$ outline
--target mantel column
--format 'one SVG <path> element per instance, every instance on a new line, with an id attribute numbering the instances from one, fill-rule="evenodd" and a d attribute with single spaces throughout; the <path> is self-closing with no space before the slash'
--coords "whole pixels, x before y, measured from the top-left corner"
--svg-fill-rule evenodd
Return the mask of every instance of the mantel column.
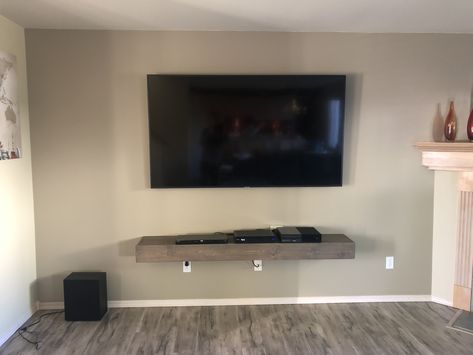
<path id="1" fill-rule="evenodd" d="M 422 153 L 422 164 L 432 170 L 449 171 L 455 171 L 460 172 L 460 178 L 458 186 L 459 195 L 459 206 L 457 223 L 455 271 L 454 278 L 453 306 L 468 311 L 473 310 L 472 301 L 473 247 L 473 142 L 417 142 L 416 146 Z"/>
<path id="2" fill-rule="evenodd" d="M 472 293 L 473 253 L 473 172 L 462 172 L 460 176 L 459 185 L 460 195 L 458 224 L 457 229 L 456 267 L 453 302 L 454 307 L 469 311 L 472 309 L 472 301 L 471 297 Z"/>

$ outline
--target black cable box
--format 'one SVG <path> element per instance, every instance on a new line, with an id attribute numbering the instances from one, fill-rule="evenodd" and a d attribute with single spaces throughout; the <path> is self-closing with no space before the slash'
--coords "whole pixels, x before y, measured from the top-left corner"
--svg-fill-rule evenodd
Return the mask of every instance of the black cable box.
<path id="1" fill-rule="evenodd" d="M 181 235 L 177 236 L 176 241 L 176 245 L 186 245 L 207 244 L 224 244 L 228 243 L 228 239 L 227 235 L 220 233 L 216 234 L 195 234 Z"/>
<path id="2" fill-rule="evenodd" d="M 277 236 L 269 229 L 253 229 L 251 230 L 238 230 L 234 231 L 234 239 L 235 243 L 271 243 L 278 242 Z"/>
<path id="3" fill-rule="evenodd" d="M 282 243 L 321 243 L 321 234 L 313 227 L 280 227 L 275 229 L 275 233 L 279 238 Z"/>

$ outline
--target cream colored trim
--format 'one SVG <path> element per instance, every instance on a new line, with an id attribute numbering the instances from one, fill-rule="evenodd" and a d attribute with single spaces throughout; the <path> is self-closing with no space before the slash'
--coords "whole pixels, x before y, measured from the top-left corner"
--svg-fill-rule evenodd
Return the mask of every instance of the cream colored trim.
<path id="1" fill-rule="evenodd" d="M 471 288 L 460 286 L 462 285 L 454 285 L 453 302 L 454 307 L 460 309 L 467 311 L 470 311 L 471 303 Z"/>
<path id="2" fill-rule="evenodd" d="M 463 171 L 473 171 L 473 144 L 469 143 L 446 143 L 424 142 L 420 142 L 415 144 L 418 149 L 422 151 L 422 164 L 432 170 Z"/>
<path id="3" fill-rule="evenodd" d="M 443 305 L 451 307 L 453 307 L 453 302 L 439 297 L 433 296 L 431 296 L 431 302 L 432 302 Z"/>
<path id="4" fill-rule="evenodd" d="M 473 192 L 473 172 L 469 171 L 467 172 L 463 172 L 460 174 L 459 183 L 459 190 L 463 192 Z"/>

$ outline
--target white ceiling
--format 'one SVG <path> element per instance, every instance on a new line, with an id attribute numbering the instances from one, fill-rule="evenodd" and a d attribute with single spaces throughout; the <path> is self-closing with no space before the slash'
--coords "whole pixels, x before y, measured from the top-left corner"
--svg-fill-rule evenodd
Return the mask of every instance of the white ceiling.
<path id="1" fill-rule="evenodd" d="M 352 32 L 387 32 L 454 33 L 473 33 L 473 0 L 0 0 L 0 14 L 27 28 L 76 29 L 172 30 L 261 31 Z"/>

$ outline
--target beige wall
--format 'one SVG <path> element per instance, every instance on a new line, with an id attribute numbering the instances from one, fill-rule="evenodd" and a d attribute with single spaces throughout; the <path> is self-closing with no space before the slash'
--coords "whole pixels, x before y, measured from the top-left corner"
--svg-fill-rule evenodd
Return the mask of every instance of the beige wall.
<path id="1" fill-rule="evenodd" d="M 19 105 L 22 137 L 23 159 L 0 161 L 0 291 L 0 344 L 9 336 L 30 316 L 36 301 L 35 285 L 36 273 L 35 241 L 31 163 L 26 70 L 24 30 L 0 15 L 0 50 L 16 55 L 19 86 Z"/>
<path id="2" fill-rule="evenodd" d="M 437 102 L 441 102 L 444 110 L 448 98 L 455 97 L 462 128 L 468 109 L 472 81 L 473 35 L 385 35 L 278 33 L 95 32 L 27 30 L 27 45 L 30 92 L 39 284 L 40 301 L 58 301 L 62 299 L 62 278 L 72 270 L 102 270 L 108 272 L 110 300 L 185 298 L 375 295 L 382 294 L 431 294 L 433 174 L 420 165 L 420 154 L 412 145 L 416 140 L 429 140 Z M 146 73 L 345 73 L 349 75 L 346 123 L 344 187 L 339 188 L 289 188 L 152 190 L 148 188 L 148 159 Z M 133 249 L 140 236 L 225 230 L 265 226 L 271 224 L 313 224 L 323 232 L 345 233 L 357 242 L 356 260 L 265 262 L 263 272 L 253 273 L 248 262 L 194 263 L 191 274 L 183 274 L 180 263 L 135 264 Z M 395 255 L 395 270 L 384 270 L 387 255 Z"/>

